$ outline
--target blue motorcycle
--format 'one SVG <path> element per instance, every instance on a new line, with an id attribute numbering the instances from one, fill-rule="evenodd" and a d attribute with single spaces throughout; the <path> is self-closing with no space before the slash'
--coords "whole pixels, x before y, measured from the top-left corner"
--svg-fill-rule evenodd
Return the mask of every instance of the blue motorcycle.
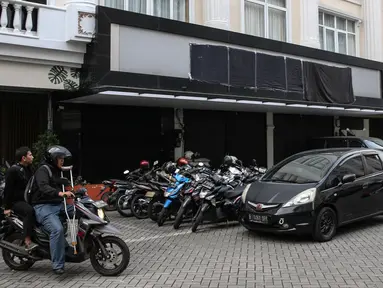
<path id="1" fill-rule="evenodd" d="M 176 181 L 173 185 L 169 186 L 164 193 L 165 201 L 164 205 L 158 217 L 157 222 L 158 226 L 162 226 L 168 217 L 172 215 L 175 217 L 182 203 L 181 192 L 187 187 L 190 182 L 191 184 L 191 179 L 181 174 L 177 173 L 173 175 Z"/>

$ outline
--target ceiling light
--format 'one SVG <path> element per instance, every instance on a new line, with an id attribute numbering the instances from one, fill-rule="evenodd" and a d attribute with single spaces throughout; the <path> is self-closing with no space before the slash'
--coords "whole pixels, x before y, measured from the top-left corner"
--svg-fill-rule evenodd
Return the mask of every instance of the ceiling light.
<path id="1" fill-rule="evenodd" d="M 327 106 L 313 105 L 308 105 L 308 108 L 325 109 L 327 109 Z"/>
<path id="2" fill-rule="evenodd" d="M 216 98 L 212 98 L 214 99 L 210 99 L 207 101 L 220 102 L 233 103 L 237 102 L 236 100 L 232 99 Z"/>
<path id="3" fill-rule="evenodd" d="M 335 110 L 344 110 L 346 109 L 342 107 L 338 107 L 332 106 L 331 107 L 327 107 L 328 109 Z"/>
<path id="4" fill-rule="evenodd" d="M 176 98 L 172 95 L 160 94 L 153 94 L 146 93 L 138 95 L 140 96 L 152 98 L 156 98 L 171 99 Z"/>
<path id="5" fill-rule="evenodd" d="M 176 96 L 176 99 L 189 100 L 196 100 L 205 101 L 209 99 L 206 97 L 189 96 L 188 96 Z"/>
<path id="6" fill-rule="evenodd" d="M 303 108 L 308 106 L 309 105 L 301 104 L 289 104 L 286 106 L 291 107 L 302 107 Z"/>
<path id="7" fill-rule="evenodd" d="M 236 102 L 243 104 L 247 104 L 260 105 L 264 103 L 261 101 L 257 101 L 243 100 L 239 100 Z"/>
<path id="8" fill-rule="evenodd" d="M 135 92 L 118 91 L 101 91 L 103 92 L 99 92 L 98 94 L 109 95 L 126 96 L 138 96 L 139 94 Z"/>
<path id="9" fill-rule="evenodd" d="M 280 106 L 286 106 L 286 103 L 274 102 L 264 102 L 265 105 Z"/>

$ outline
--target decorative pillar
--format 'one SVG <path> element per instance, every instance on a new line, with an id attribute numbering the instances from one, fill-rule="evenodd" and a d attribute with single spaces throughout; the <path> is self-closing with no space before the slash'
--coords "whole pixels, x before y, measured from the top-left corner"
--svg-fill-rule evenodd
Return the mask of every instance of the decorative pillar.
<path id="1" fill-rule="evenodd" d="M 204 25 L 211 27 L 220 29 L 229 30 L 230 28 L 230 0 L 204 0 Z"/>
<path id="2" fill-rule="evenodd" d="M 382 0 L 364 0 L 363 4 L 364 12 L 365 45 L 365 58 L 377 61 L 382 61 L 383 57 L 382 56 L 382 27 L 383 23 L 382 18 Z"/>
<path id="3" fill-rule="evenodd" d="M 319 15 L 318 17 L 319 9 L 319 4 L 320 0 L 301 0 L 300 4 L 301 6 L 301 24 L 300 22 L 301 28 L 301 45 L 310 47 L 320 49 L 319 32 Z"/>
<path id="4" fill-rule="evenodd" d="M 370 127 L 369 123 L 370 125 L 369 119 L 363 119 L 363 127 L 364 135 L 365 137 L 369 137 L 370 131 Z"/>
<path id="5" fill-rule="evenodd" d="M 273 113 L 271 112 L 267 112 L 266 115 L 266 134 L 267 154 L 267 169 L 271 169 L 274 164 L 274 132 Z"/>

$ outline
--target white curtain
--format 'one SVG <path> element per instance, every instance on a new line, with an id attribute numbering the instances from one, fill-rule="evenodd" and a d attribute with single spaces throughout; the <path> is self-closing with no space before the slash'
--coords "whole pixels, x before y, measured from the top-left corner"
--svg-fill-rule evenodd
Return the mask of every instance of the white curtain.
<path id="1" fill-rule="evenodd" d="M 189 22 L 188 21 L 186 13 L 188 2 L 189 1 L 183 0 L 173 0 L 173 18 L 174 20 L 185 21 Z"/>
<path id="2" fill-rule="evenodd" d="M 342 54 L 347 54 L 347 38 L 345 33 L 338 32 L 338 52 Z"/>
<path id="3" fill-rule="evenodd" d="M 355 56 L 356 56 L 356 36 L 351 34 L 348 34 L 348 55 Z"/>
<path id="4" fill-rule="evenodd" d="M 129 0 L 128 3 L 128 8 L 127 10 L 138 13 L 146 14 L 147 12 L 147 0 Z"/>
<path id="5" fill-rule="evenodd" d="M 335 31 L 326 29 L 326 43 L 327 49 L 325 50 L 335 52 Z"/>
<path id="6" fill-rule="evenodd" d="M 245 33 L 248 34 L 260 37 L 265 37 L 265 23 L 264 6 L 259 4 L 254 3 L 247 1 L 245 1 Z"/>
<path id="7" fill-rule="evenodd" d="M 105 2 L 104 2 L 106 7 L 108 7 L 118 9 L 124 10 L 124 0 L 105 0 Z"/>
<path id="8" fill-rule="evenodd" d="M 269 15 L 268 13 L 269 36 L 268 38 L 270 39 L 282 41 L 286 41 L 286 15 L 285 11 L 277 9 L 271 8 L 269 6 L 268 11 Z"/>
<path id="9" fill-rule="evenodd" d="M 324 49 L 324 29 L 323 27 L 319 27 L 319 32 L 320 48 L 323 49 Z"/>
<path id="10" fill-rule="evenodd" d="M 167 18 L 171 18 L 170 12 L 170 0 L 153 0 L 153 15 L 159 17 Z"/>

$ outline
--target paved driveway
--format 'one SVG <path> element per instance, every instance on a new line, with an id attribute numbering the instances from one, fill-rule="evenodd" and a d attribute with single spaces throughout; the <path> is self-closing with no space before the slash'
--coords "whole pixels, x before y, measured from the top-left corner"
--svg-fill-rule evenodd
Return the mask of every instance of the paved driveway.
<path id="1" fill-rule="evenodd" d="M 340 230 L 338 235 L 333 241 L 321 244 L 313 242 L 308 238 L 266 236 L 250 233 L 239 225 L 204 226 L 196 233 L 190 233 L 190 225 L 184 225 L 176 232 L 168 222 L 160 228 L 150 220 L 138 220 L 134 218 L 123 218 L 112 211 L 111 217 L 116 226 L 122 230 L 131 251 L 131 261 L 126 271 L 118 277 L 109 278 L 98 276 L 88 262 L 81 264 L 67 264 L 67 275 L 57 276 L 51 273 L 49 261 L 38 262 L 27 272 L 11 271 L 0 258 L 0 287 L 110 287 L 243 287 L 370 287 L 383 287 L 383 218 L 376 218 L 367 222 L 359 223 Z"/>

